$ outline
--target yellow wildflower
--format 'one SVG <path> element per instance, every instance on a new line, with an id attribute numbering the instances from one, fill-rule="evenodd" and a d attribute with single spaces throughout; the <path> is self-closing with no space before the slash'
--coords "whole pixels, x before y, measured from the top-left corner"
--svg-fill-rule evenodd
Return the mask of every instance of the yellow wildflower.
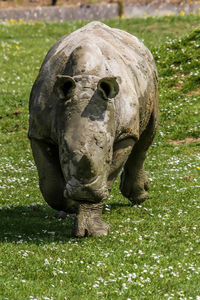
<path id="1" fill-rule="evenodd" d="M 10 24 L 14 24 L 18 22 L 14 19 L 10 19 L 9 22 Z"/>
<path id="2" fill-rule="evenodd" d="M 186 15 L 185 14 L 185 11 L 181 10 L 183 11 L 180 11 L 179 15 L 182 16 Z"/>

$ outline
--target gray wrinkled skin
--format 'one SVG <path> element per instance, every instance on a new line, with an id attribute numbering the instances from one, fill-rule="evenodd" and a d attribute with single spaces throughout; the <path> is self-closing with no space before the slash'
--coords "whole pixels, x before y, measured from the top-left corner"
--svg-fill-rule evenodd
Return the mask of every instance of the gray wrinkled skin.
<path id="1" fill-rule="evenodd" d="M 92 22 L 67 36 L 62 37 L 49 51 L 42 65 L 30 95 L 30 111 L 29 136 L 35 162 L 38 169 L 40 188 L 45 200 L 52 208 L 69 213 L 77 212 L 77 216 L 74 228 L 74 236 L 97 236 L 106 235 L 109 230 L 109 226 L 101 220 L 101 215 L 103 204 L 107 197 L 115 180 L 122 170 L 120 187 L 121 193 L 134 204 L 143 202 L 147 197 L 147 192 L 149 185 L 143 166 L 147 150 L 151 144 L 155 135 L 157 126 L 157 71 L 151 54 L 145 46 L 135 37 L 121 30 L 111 28 L 99 22 Z"/>

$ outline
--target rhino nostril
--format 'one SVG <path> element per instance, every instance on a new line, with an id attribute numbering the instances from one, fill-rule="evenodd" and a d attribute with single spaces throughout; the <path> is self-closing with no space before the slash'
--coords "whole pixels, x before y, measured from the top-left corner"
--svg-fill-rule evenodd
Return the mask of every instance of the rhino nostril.
<path id="1" fill-rule="evenodd" d="M 92 179 L 95 175 L 95 173 L 93 164 L 89 158 L 85 155 L 84 154 L 78 163 L 77 170 L 77 175 L 76 177 L 82 180 L 87 179 L 85 180 Z"/>

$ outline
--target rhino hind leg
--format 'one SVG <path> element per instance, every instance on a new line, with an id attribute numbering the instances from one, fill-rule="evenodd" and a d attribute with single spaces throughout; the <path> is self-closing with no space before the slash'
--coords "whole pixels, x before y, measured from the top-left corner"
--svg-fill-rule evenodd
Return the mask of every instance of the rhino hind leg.
<path id="1" fill-rule="evenodd" d="M 103 203 L 94 203 L 96 204 L 88 203 L 82 203 L 84 204 L 80 204 L 78 214 L 76 218 L 73 231 L 73 235 L 77 237 L 93 236 L 94 237 L 104 236 L 108 234 L 109 230 L 109 225 L 101 220 L 101 216 L 103 207 Z"/>
<path id="2" fill-rule="evenodd" d="M 156 114 L 153 112 L 150 118 L 148 125 L 140 137 L 138 141 L 134 146 L 132 151 L 124 167 L 123 173 L 121 175 L 120 189 L 123 195 L 127 198 L 134 204 L 139 204 L 145 201 L 148 197 L 149 182 L 148 178 L 144 169 L 144 159 L 145 161 L 147 151 L 153 140 L 156 132 L 157 126 Z"/>
<path id="3" fill-rule="evenodd" d="M 64 211 L 68 213 L 76 212 L 77 208 L 72 205 L 74 204 L 64 197 L 65 181 L 61 169 L 59 159 L 57 146 L 35 139 L 31 139 L 31 145 L 34 159 L 37 167 L 39 178 L 39 183 L 40 189 L 45 200 L 52 208 L 60 211 Z"/>

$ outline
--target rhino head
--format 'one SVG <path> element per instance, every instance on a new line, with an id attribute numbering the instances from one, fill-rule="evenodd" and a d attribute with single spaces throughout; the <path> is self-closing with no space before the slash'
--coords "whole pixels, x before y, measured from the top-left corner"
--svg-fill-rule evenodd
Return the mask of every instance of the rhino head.
<path id="1" fill-rule="evenodd" d="M 78 75 L 73 77 L 64 75 L 57 75 L 54 91 L 58 102 L 56 109 L 54 125 L 55 133 L 58 139 L 60 163 L 66 184 L 65 189 L 65 196 L 75 201 L 96 202 L 104 201 L 108 197 L 109 191 L 108 180 L 111 168 L 113 155 L 113 145 L 115 137 L 115 122 L 113 122 L 115 112 L 113 100 L 119 92 L 119 86 L 116 78 L 112 77 L 107 77 L 100 79 L 98 77 L 90 75 L 83 76 Z"/>

